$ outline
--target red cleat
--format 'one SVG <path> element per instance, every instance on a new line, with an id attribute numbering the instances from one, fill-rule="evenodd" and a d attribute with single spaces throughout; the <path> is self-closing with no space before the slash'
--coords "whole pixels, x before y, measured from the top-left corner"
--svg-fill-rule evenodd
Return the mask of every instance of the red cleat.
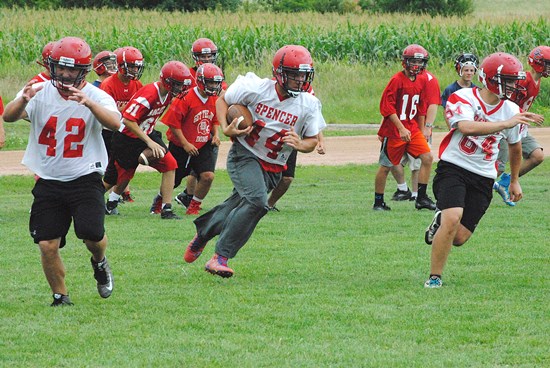
<path id="1" fill-rule="evenodd" d="M 202 208 L 200 207 L 201 203 L 195 200 L 192 200 L 187 208 L 186 213 L 188 215 L 199 215 L 200 211 Z"/>
<path id="2" fill-rule="evenodd" d="M 205 268 L 206 271 L 212 274 L 217 275 L 223 278 L 228 278 L 234 275 L 234 271 L 227 266 L 227 258 L 219 255 L 216 252 L 213 257 L 206 263 Z"/>
<path id="3" fill-rule="evenodd" d="M 186 249 L 184 255 L 184 260 L 188 263 L 192 263 L 199 258 L 199 257 L 207 244 L 207 242 L 203 243 L 200 242 L 198 238 L 198 234 L 196 234 L 192 240 L 191 240 Z"/>

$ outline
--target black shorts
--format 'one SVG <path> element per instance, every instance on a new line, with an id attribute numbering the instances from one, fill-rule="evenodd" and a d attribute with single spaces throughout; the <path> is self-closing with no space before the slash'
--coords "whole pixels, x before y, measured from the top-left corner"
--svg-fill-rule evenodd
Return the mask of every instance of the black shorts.
<path id="1" fill-rule="evenodd" d="M 181 147 L 169 141 L 169 150 L 177 161 L 178 165 L 176 172 L 175 187 L 179 186 L 183 178 L 191 174 L 191 172 L 195 173 L 197 177 L 204 172 L 214 172 L 217 159 L 217 147 L 212 145 L 210 141 L 199 149 L 199 156 L 191 156 Z"/>
<path id="2" fill-rule="evenodd" d="M 112 143 L 112 158 L 116 160 L 120 166 L 126 169 L 133 169 L 137 168 L 139 164 L 138 159 L 141 153 L 147 148 L 147 144 L 139 138 L 133 138 L 121 133 L 117 131 L 118 132 L 114 132 Z M 158 131 L 154 130 L 149 134 L 149 138 L 167 150 L 168 149 L 162 138 L 162 134 Z"/>
<path id="3" fill-rule="evenodd" d="M 479 222 L 485 213 L 491 202 L 493 193 L 492 187 L 494 182 L 493 179 L 481 176 L 450 163 L 443 161 L 439 161 L 433 181 L 433 190 L 437 203 L 437 208 L 442 210 L 450 208 L 459 207 L 464 209 L 461 224 L 473 233 Z"/>
<path id="4" fill-rule="evenodd" d="M 111 149 L 112 143 L 113 131 L 112 131 L 108 129 L 102 129 L 102 136 L 105 146 L 108 156 L 109 158 L 111 155 Z"/>
<path id="5" fill-rule="evenodd" d="M 283 178 L 284 177 L 290 177 L 294 178 L 295 176 L 295 170 L 297 162 L 297 155 L 298 151 L 297 150 L 293 150 L 286 163 L 287 167 L 282 173 Z"/>
<path id="6" fill-rule="evenodd" d="M 111 146 L 111 153 L 104 177 L 105 182 L 111 185 L 115 185 L 118 181 L 119 174 L 114 162 L 115 160 L 120 167 L 129 170 L 134 170 L 140 165 L 138 160 L 141 153 L 147 148 L 147 144 L 138 138 L 133 138 L 119 132 L 120 131 L 114 131 Z M 168 151 L 168 149 L 162 139 L 162 134 L 154 129 L 149 137 Z"/>
<path id="7" fill-rule="evenodd" d="M 36 183 L 32 191 L 34 198 L 31 210 L 29 229 L 31 235 L 36 243 L 43 240 L 52 240 L 62 237 L 61 247 L 65 244 L 65 237 L 70 227 L 72 219 L 74 222 L 74 228 L 77 238 L 82 239 L 96 241 L 103 239 L 105 231 L 104 226 L 105 207 L 104 202 L 104 187 L 99 173 L 93 173 L 68 182 L 40 179 Z"/>

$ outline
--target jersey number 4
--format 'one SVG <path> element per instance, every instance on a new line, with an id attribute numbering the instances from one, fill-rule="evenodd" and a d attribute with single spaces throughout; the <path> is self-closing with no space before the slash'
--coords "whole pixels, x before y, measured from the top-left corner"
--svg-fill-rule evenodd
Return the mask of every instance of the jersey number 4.
<path id="1" fill-rule="evenodd" d="M 83 144 L 78 144 L 83 141 L 85 133 L 85 121 L 80 118 L 69 118 L 65 124 L 65 130 L 66 134 L 63 140 L 63 157 L 68 158 L 82 157 L 83 153 Z M 46 151 L 46 156 L 56 156 L 57 139 L 56 135 L 57 129 L 57 117 L 53 116 L 48 119 L 38 138 L 38 143 L 47 146 Z"/>
<path id="2" fill-rule="evenodd" d="M 267 154 L 268 157 L 272 159 L 276 159 L 283 146 L 282 137 L 284 137 L 288 131 L 286 130 L 281 130 L 281 131 L 267 138 L 264 146 L 270 150 Z M 260 132 L 266 125 L 264 121 L 260 120 L 256 120 L 254 124 L 254 128 L 250 133 L 245 139 L 248 144 L 252 147 L 255 145 L 260 138 Z"/>

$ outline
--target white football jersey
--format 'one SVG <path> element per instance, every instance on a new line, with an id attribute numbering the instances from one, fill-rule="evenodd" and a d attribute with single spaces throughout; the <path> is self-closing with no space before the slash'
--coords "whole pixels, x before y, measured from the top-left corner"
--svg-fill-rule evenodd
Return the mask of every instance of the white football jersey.
<path id="1" fill-rule="evenodd" d="M 522 124 L 490 135 L 474 136 L 465 136 L 456 128 L 459 121 L 478 121 L 487 123 L 503 121 L 507 120 L 520 112 L 519 107 L 513 102 L 506 100 L 502 100 L 496 105 L 488 105 L 481 99 L 478 88 L 463 88 L 450 95 L 446 107 L 446 115 L 451 126 L 451 130 L 441 142 L 439 153 L 440 159 L 451 163 L 484 177 L 496 178 L 497 172 L 495 163 L 499 152 L 499 145 L 503 139 L 512 144 L 519 142 L 527 126 Z"/>
<path id="2" fill-rule="evenodd" d="M 44 88 L 40 91 L 30 100 L 25 109 L 31 123 L 30 135 L 22 163 L 38 176 L 45 179 L 63 181 L 70 181 L 91 173 L 96 172 L 103 174 L 107 164 L 107 155 L 101 134 L 102 126 L 96 118 L 88 108 L 74 101 L 64 99 L 51 83 L 45 83 Z M 113 98 L 103 91 L 86 82 L 82 90 L 89 98 L 109 110 L 115 112 L 120 116 Z"/>
<path id="3" fill-rule="evenodd" d="M 252 115 L 254 124 L 252 132 L 247 136 L 237 138 L 242 145 L 261 159 L 267 162 L 284 166 L 293 149 L 282 142 L 282 138 L 292 128 L 301 137 L 314 137 L 327 126 L 321 112 L 321 103 L 316 97 L 309 93 L 300 93 L 298 97 L 294 98 L 289 97 L 281 101 L 275 88 L 276 81 L 267 78 L 263 79 L 251 72 L 243 76 L 239 76 L 236 80 L 227 90 L 224 97 L 228 105 L 241 104 L 247 106 Z"/>

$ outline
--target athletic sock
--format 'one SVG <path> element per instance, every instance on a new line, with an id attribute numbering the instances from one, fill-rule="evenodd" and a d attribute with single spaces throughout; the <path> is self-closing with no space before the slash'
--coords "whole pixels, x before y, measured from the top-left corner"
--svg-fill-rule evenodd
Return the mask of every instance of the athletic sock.
<path id="1" fill-rule="evenodd" d="M 418 197 L 416 197 L 420 199 L 422 198 L 426 198 L 427 196 L 426 191 L 427 193 L 427 184 L 423 184 L 419 183 L 418 186 Z"/>
<path id="2" fill-rule="evenodd" d="M 384 193 L 375 193 L 375 201 L 374 205 L 377 206 L 381 206 L 383 204 L 384 200 Z"/>
<path id="3" fill-rule="evenodd" d="M 408 189 L 408 186 L 406 182 L 401 184 L 398 183 L 397 186 L 398 190 L 401 191 L 408 191 L 409 187 Z"/>
<path id="4" fill-rule="evenodd" d="M 121 196 L 121 195 L 114 193 L 116 192 L 111 192 L 109 195 L 109 201 L 114 201 L 118 202 L 120 200 Z"/>

